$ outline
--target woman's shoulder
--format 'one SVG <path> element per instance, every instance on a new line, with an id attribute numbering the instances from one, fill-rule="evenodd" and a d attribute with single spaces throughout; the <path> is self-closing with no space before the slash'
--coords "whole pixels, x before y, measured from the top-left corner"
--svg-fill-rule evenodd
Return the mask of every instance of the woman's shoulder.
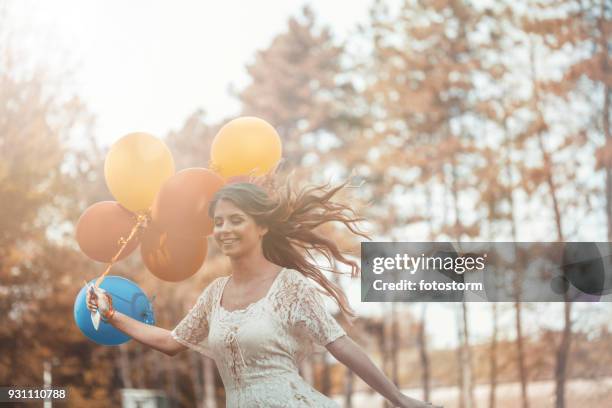
<path id="1" fill-rule="evenodd" d="M 221 276 L 216 278 L 203 289 L 200 295 L 200 299 L 207 299 L 214 298 L 217 294 L 222 288 L 224 283 L 228 278 L 228 276 Z"/>
<path id="2" fill-rule="evenodd" d="M 308 279 L 300 272 L 297 270 L 289 268 L 284 268 L 282 279 L 284 282 L 295 283 L 300 283 L 307 282 Z"/>
<path id="3" fill-rule="evenodd" d="M 279 293 L 283 296 L 294 295 L 298 295 L 308 290 L 315 289 L 315 284 L 307 277 L 299 271 L 294 269 L 285 268 L 281 281 L 279 285 Z"/>
<path id="4" fill-rule="evenodd" d="M 220 276 L 216 278 L 215 278 L 210 284 L 206 286 L 205 291 L 208 290 L 213 290 L 218 288 L 224 284 L 222 283 L 230 277 L 228 276 Z"/>

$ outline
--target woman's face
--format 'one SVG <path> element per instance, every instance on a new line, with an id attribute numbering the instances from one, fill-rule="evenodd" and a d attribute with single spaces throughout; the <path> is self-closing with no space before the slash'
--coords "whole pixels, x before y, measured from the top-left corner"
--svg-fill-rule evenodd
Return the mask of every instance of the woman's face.
<path id="1" fill-rule="evenodd" d="M 257 225 L 254 219 L 240 209 L 231 201 L 224 199 L 220 199 L 216 205 L 214 215 L 214 226 L 213 235 L 222 252 L 226 255 L 233 258 L 237 258 L 249 253 L 261 246 L 261 242 L 263 235 L 267 232 L 267 228 Z"/>

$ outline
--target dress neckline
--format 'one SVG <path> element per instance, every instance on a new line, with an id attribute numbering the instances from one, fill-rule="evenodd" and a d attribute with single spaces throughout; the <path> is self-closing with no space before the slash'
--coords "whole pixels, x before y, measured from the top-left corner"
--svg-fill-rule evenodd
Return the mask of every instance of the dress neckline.
<path id="1" fill-rule="evenodd" d="M 281 276 L 286 269 L 284 266 L 277 274 L 269 288 L 266 294 L 259 299 L 249 304 L 243 308 L 239 309 L 232 310 L 228 310 L 222 306 L 222 300 L 225 288 L 231 276 L 231 275 L 226 277 L 222 285 L 217 303 L 219 308 L 226 313 L 230 314 L 235 313 L 241 313 L 245 312 L 255 305 L 260 303 L 271 295 Z"/>

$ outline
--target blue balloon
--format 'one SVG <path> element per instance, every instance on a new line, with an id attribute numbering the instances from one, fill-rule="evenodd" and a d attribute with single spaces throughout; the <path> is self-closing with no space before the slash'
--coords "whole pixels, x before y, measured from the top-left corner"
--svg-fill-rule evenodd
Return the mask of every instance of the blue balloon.
<path id="1" fill-rule="evenodd" d="M 155 319 L 151 303 L 144 292 L 133 282 L 125 278 L 117 276 L 107 276 L 99 286 L 112 296 L 113 306 L 116 310 L 137 320 L 150 325 L 155 324 Z M 77 325 L 81 332 L 87 337 L 98 344 L 105 345 L 118 345 L 128 341 L 132 338 L 109 324 L 101 320 L 97 331 L 95 329 L 91 320 L 91 313 L 87 307 L 86 302 L 86 294 L 87 288 L 85 285 L 77 295 L 74 306 L 74 318 Z M 96 278 L 88 282 L 94 286 Z"/>

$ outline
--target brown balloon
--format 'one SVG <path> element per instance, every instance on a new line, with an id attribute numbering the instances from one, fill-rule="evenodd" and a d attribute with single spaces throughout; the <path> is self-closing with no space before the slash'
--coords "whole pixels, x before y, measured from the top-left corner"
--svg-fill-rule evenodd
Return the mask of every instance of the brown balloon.
<path id="1" fill-rule="evenodd" d="M 172 282 L 176 282 L 184 280 L 195 274 L 203 264 L 207 253 L 207 238 L 203 236 L 196 238 L 187 238 L 167 232 L 160 231 L 154 224 L 150 224 L 147 228 L 141 238 L 141 255 L 144 263 L 150 272 L 161 280 Z"/>
<path id="2" fill-rule="evenodd" d="M 76 231 L 76 239 L 82 251 L 90 258 L 97 261 L 109 263 L 122 247 L 121 238 L 127 239 L 137 222 L 137 216 L 114 201 L 103 201 L 94 204 L 85 210 L 77 222 Z M 121 260 L 131 254 L 137 247 L 140 242 L 136 233 L 118 257 L 117 260 Z"/>
<path id="3" fill-rule="evenodd" d="M 175 235 L 192 238 L 210 235 L 213 230 L 213 221 L 208 215 L 209 202 L 217 191 L 225 184 L 224 180 L 217 174 L 205 168 L 188 168 L 180 171 L 168 179 L 161 187 L 152 206 L 152 219 L 158 225 L 160 230 L 166 231 Z"/>

